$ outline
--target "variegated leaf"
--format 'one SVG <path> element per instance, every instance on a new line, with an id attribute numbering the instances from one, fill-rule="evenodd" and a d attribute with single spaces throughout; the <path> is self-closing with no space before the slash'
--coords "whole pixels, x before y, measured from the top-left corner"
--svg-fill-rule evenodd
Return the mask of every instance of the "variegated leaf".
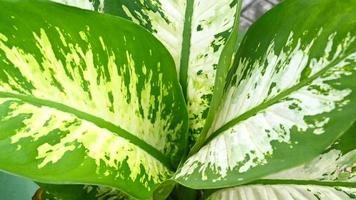
<path id="1" fill-rule="evenodd" d="M 338 137 L 344 133 L 356 119 L 356 11 L 356 2 L 351 0 L 340 1 L 324 0 L 286 0 L 262 18 L 249 30 L 241 44 L 235 64 L 231 70 L 225 87 L 223 99 L 208 133 L 204 143 L 197 144 L 202 148 L 198 151 L 193 151 L 191 156 L 177 173 L 175 178 L 182 184 L 195 188 L 211 188 L 232 186 L 244 183 L 278 171 L 298 165 L 316 156 L 334 141 Z"/>
<path id="2" fill-rule="evenodd" d="M 130 22 L 113 17 L 81 10 L 49 2 L 25 1 L 0 1 L 1 12 L 0 17 L 0 108 L 0 169 L 27 177 L 40 182 L 55 183 L 81 183 L 105 185 L 117 188 L 137 198 L 149 198 L 160 183 L 168 178 L 181 158 L 187 142 L 187 113 L 182 93 L 175 73 L 173 60 L 166 49 L 144 29 Z"/>
<path id="3" fill-rule="evenodd" d="M 351 186 L 356 187 L 356 122 L 350 130 L 346 133 L 330 147 L 324 152 L 306 164 L 271 175 L 264 178 L 266 180 L 298 180 L 313 181 L 323 183 L 331 182 L 340 183 L 344 182 L 343 186 L 347 185 Z"/>
<path id="4" fill-rule="evenodd" d="M 232 31 L 237 31 L 238 25 L 239 8 L 241 0 L 174 0 L 133 0 L 129 1 L 123 0 L 53 0 L 53 1 L 62 3 L 87 9 L 94 10 L 124 17 L 134 22 L 143 26 L 157 37 L 166 47 L 174 58 L 182 87 L 187 99 L 190 123 L 190 131 L 193 136 L 192 140 L 194 141 L 204 127 L 213 93 L 216 69 L 225 67 L 225 63 L 220 60 L 221 54 L 224 57 L 232 58 L 231 52 L 222 53 L 226 43 Z M 232 34 L 231 40 L 236 40 L 238 34 Z"/>
<path id="5" fill-rule="evenodd" d="M 311 185 L 253 185 L 251 186 L 243 186 L 235 188 L 227 189 L 219 191 L 211 195 L 207 200 L 271 200 L 349 200 L 356 199 L 356 188 L 340 187 L 334 187 Z"/>
<path id="6" fill-rule="evenodd" d="M 221 190 L 213 193 L 208 199 L 213 200 L 274 200 L 341 200 L 356 199 L 356 136 L 356 123 L 348 132 L 326 151 L 316 158 L 304 165 L 268 176 L 263 180 L 257 181 L 251 185 Z"/>

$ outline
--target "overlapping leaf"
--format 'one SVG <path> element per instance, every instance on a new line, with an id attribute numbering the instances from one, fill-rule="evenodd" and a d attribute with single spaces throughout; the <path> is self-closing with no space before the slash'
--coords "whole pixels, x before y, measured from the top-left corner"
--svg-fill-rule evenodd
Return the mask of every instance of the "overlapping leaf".
<path id="1" fill-rule="evenodd" d="M 54 183 L 82 183 L 106 185 L 120 189 L 137 198 L 149 198 L 157 185 L 168 178 L 179 161 L 186 146 L 187 116 L 184 100 L 175 73 L 173 60 L 166 49 L 145 30 L 128 21 L 47 2 L 27 1 L 0 1 L 1 12 L 0 17 L 0 109 L 0 169 L 25 176 L 41 182 Z"/>
<path id="2" fill-rule="evenodd" d="M 67 200 L 132 200 L 134 199 L 119 191 L 109 187 L 96 186 L 82 185 L 52 185 L 40 184 L 41 188 L 36 192 L 36 200 L 56 200 L 60 199 Z"/>
<path id="3" fill-rule="evenodd" d="M 290 0 L 282 3 L 257 22 L 248 32 L 240 47 L 234 67 L 230 71 L 220 106 L 216 114 L 215 119 L 206 135 L 205 142 L 198 144 L 201 150 L 192 152 L 192 156 L 188 159 L 176 175 L 176 179 L 182 184 L 195 188 L 211 188 L 232 186 L 248 182 L 255 179 L 305 162 L 316 156 L 347 130 L 356 118 L 356 12 L 356 2 L 349 0 L 344 1 L 320 0 L 311 1 L 307 0 Z"/>
<path id="4" fill-rule="evenodd" d="M 292 180 L 301 180 L 308 181 L 321 184 L 330 184 L 334 183 L 334 186 L 340 185 L 347 186 L 351 186 L 356 187 L 356 173 L 355 169 L 356 165 L 356 122 L 351 129 L 346 133 L 330 147 L 324 152 L 314 159 L 306 164 L 290 169 L 268 176 L 263 179 L 268 180 Z"/>
<path id="5" fill-rule="evenodd" d="M 244 186 L 236 188 L 230 189 L 226 189 L 215 193 L 206 200 L 262 200 L 260 199 L 269 200 L 296 200 L 294 199 L 303 200 L 350 200 L 355 199 L 356 194 L 356 190 L 354 188 L 340 187 L 334 187 L 306 185 L 254 185 L 250 186 Z"/>
<path id="6" fill-rule="evenodd" d="M 356 140 L 355 136 L 356 132 L 356 123 L 352 128 L 339 140 L 330 148 L 312 161 L 304 165 L 269 176 L 253 184 L 229 189 L 220 190 L 212 194 L 208 199 L 213 200 L 252 200 L 256 199 L 277 200 L 287 200 L 291 199 L 306 200 L 347 200 L 356 198 Z"/>
<path id="7" fill-rule="evenodd" d="M 182 87 L 186 96 L 188 107 L 190 123 L 190 131 L 193 136 L 193 142 L 203 128 L 207 117 L 213 93 L 216 69 L 227 66 L 220 60 L 221 54 L 231 60 L 231 51 L 222 51 L 231 35 L 231 40 L 236 40 L 237 34 L 231 33 L 238 30 L 238 23 L 240 0 L 183 0 L 179 1 L 175 0 L 133 0 L 129 1 L 123 0 L 84 0 L 80 1 L 74 0 L 52 0 L 54 1 L 83 8 L 111 14 L 127 18 L 138 24 L 143 26 L 157 37 L 167 48 L 175 60 Z"/>

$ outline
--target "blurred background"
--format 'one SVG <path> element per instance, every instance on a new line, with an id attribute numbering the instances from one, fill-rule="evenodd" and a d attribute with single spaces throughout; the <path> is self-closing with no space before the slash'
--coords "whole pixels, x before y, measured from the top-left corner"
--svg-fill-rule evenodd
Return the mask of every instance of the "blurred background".
<path id="1" fill-rule="evenodd" d="M 39 187 L 31 181 L 26 179 L 15 176 L 10 175 L 6 173 L 0 171 L 0 200 L 30 200 L 37 189 Z M 243 3 L 241 19 L 241 31 L 245 32 L 252 23 L 279 2 L 281 0 L 243 0 Z"/>
<path id="2" fill-rule="evenodd" d="M 243 0 L 242 10 L 240 27 L 241 31 L 245 32 L 252 23 L 270 9 L 281 1 L 282 0 Z"/>
<path id="3" fill-rule="evenodd" d="M 0 200 L 31 200 L 36 190 L 37 190 L 38 186 L 31 181 L 26 179 L 15 176 L 10 175 L 3 172 L 0 172 Z"/>

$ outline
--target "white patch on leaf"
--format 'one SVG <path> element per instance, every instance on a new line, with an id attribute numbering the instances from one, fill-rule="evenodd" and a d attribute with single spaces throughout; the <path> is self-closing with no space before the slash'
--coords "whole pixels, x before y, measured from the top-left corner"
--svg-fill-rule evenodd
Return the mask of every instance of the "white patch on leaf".
<path id="1" fill-rule="evenodd" d="M 176 64 L 177 72 L 179 72 L 180 60 L 180 56 L 182 47 L 183 39 L 183 32 L 185 16 L 184 17 L 186 6 L 186 1 L 175 1 L 167 0 L 155 1 L 149 0 L 145 2 L 141 0 L 139 1 L 141 2 L 136 4 L 142 5 L 140 12 L 135 11 L 130 9 L 124 5 L 121 5 L 125 13 L 132 21 L 145 27 L 148 25 L 152 26 L 152 32 L 165 46 L 169 51 L 173 58 Z M 151 5 L 156 9 L 154 10 L 149 9 L 143 6 L 144 4 Z"/>
<path id="2" fill-rule="evenodd" d="M 94 10 L 93 3 L 89 0 L 50 0 L 57 3 L 60 3 L 65 4 L 69 6 L 78 7 L 84 9 L 90 10 Z"/>

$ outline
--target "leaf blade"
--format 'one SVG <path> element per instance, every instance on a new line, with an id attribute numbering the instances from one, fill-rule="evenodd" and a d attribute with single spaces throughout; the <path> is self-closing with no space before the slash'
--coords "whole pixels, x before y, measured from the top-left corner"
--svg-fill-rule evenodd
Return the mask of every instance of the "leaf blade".
<path id="1" fill-rule="evenodd" d="M 301 199 L 314 199 L 331 200 L 336 199 L 343 200 L 354 199 L 356 191 L 354 188 L 337 187 L 335 188 L 319 186 L 311 186 L 289 185 L 255 185 L 251 186 L 244 186 L 239 188 L 233 189 L 227 189 L 223 192 L 218 192 L 206 199 L 211 200 L 245 200 L 249 199 L 253 200 L 257 200 L 261 198 L 268 199 L 284 200 Z"/>
<path id="2" fill-rule="evenodd" d="M 355 18 L 351 8 L 356 5 L 350 2 L 345 2 L 335 5 L 330 1 L 295 1 L 291 0 L 284 2 L 256 23 L 247 34 L 240 47 L 235 64 L 230 73 L 225 88 L 223 101 L 207 136 L 206 145 L 186 162 L 176 175 L 179 183 L 196 188 L 213 188 L 233 186 L 237 184 L 242 184 L 285 168 L 290 168 L 316 156 L 346 131 L 354 121 L 355 81 L 356 62 L 354 58 L 356 54 L 355 43 L 355 27 L 352 20 L 342 23 L 344 18 Z M 314 13 L 313 18 L 303 19 L 309 13 Z M 289 156 L 294 156 L 294 160 L 288 160 Z M 265 32 L 264 37 L 260 36 L 261 31 Z M 319 19 L 328 20 L 323 24 Z M 334 9 L 332 16 L 329 9 Z M 321 141 L 317 144 L 313 144 L 316 140 Z"/>
<path id="3" fill-rule="evenodd" d="M 0 167 L 7 171 L 31 178 L 39 182 L 56 183 L 77 183 L 100 184 L 118 188 L 137 198 L 149 198 L 156 187 L 170 176 L 171 172 L 165 165 L 173 166 L 180 160 L 186 144 L 187 116 L 183 98 L 175 75 L 174 62 L 165 48 L 146 31 L 130 22 L 109 16 L 98 14 L 47 2 L 26 1 L 18 2 L 0 1 L 1 7 L 5 9 L 0 15 L 1 24 L 0 29 L 0 83 L 1 99 L 0 112 L 1 118 L 0 127 L 2 131 L 0 145 L 5 151 L 0 157 L 1 162 Z M 106 24 L 114 26 L 110 28 Z"/>
<path id="4" fill-rule="evenodd" d="M 213 192 L 207 199 L 219 199 L 223 200 L 234 199 L 257 199 L 262 197 L 266 199 L 272 198 L 275 199 L 291 199 L 295 198 L 302 199 L 354 199 L 356 192 L 355 172 L 352 172 L 352 167 L 355 166 L 356 151 L 355 138 L 354 136 L 356 125 L 355 123 L 352 128 L 328 149 L 313 160 L 303 165 L 274 174 L 244 186 L 227 189 Z M 247 194 L 245 197 L 241 194 Z"/>

